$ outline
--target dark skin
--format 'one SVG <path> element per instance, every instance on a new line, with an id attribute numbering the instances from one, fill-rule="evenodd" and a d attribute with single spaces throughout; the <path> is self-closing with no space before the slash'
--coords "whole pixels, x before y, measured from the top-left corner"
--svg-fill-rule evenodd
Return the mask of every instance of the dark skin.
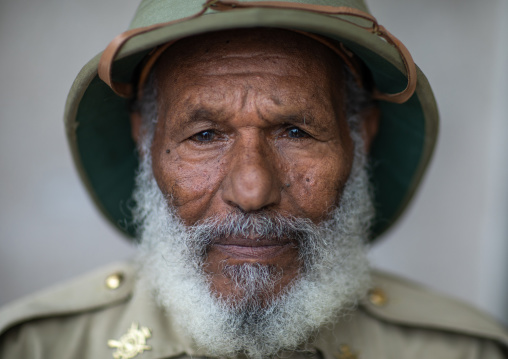
<path id="1" fill-rule="evenodd" d="M 163 194 L 173 196 L 172 204 L 185 225 L 192 225 L 211 216 L 223 216 L 235 210 L 252 213 L 268 210 L 308 219 L 317 224 L 324 220 L 338 201 L 351 170 L 354 148 L 345 116 L 343 66 L 337 55 L 323 45 L 300 34 L 277 29 L 255 29 L 209 34 L 178 41 L 167 50 L 159 60 L 156 69 L 158 92 L 159 116 L 151 152 L 154 176 Z M 241 295 L 238 288 L 222 272 L 222 264 L 258 263 L 277 267 L 284 274 L 275 289 L 275 295 L 286 288 L 301 270 L 297 247 L 291 238 L 271 239 L 249 238 L 223 238 L 209 247 L 205 261 L 205 271 L 210 274 L 212 290 L 218 295 L 229 297 Z M 378 112 L 373 108 L 364 114 L 362 132 L 367 150 L 377 130 Z M 132 116 L 133 137 L 140 137 L 140 116 L 135 112 Z"/>

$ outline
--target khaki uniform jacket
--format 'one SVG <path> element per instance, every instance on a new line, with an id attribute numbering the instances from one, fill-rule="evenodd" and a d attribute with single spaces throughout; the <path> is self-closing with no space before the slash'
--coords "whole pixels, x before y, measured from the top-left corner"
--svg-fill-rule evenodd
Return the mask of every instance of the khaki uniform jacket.
<path id="1" fill-rule="evenodd" d="M 136 271 L 130 263 L 121 263 L 97 271 L 67 284 L 11 304 L 0 311 L 0 359 L 97 359 L 116 358 L 159 359 L 168 358 L 203 357 L 207 354 L 200 350 L 183 334 L 174 327 L 171 318 L 156 305 L 150 295 L 136 286 Z M 326 326 L 315 337 L 297 351 L 282 353 L 280 358 L 339 359 L 462 359 L 484 358 L 489 359 L 508 358 L 508 334 L 504 329 L 484 314 L 461 303 L 432 293 L 416 285 L 386 274 L 373 272 L 374 287 L 369 296 L 352 314 L 341 318 L 333 325 Z"/>

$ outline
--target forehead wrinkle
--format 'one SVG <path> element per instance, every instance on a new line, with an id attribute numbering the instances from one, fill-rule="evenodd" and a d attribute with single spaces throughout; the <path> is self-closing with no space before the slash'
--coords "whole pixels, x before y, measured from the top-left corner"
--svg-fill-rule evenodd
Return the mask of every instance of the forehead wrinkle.
<path id="1" fill-rule="evenodd" d="M 234 53 L 223 55 L 213 57 L 209 56 L 202 57 L 199 62 L 192 60 L 182 66 L 186 70 L 198 73 L 204 76 L 225 75 L 247 75 L 256 76 L 263 75 L 297 77 L 302 73 L 306 73 L 310 71 L 315 72 L 314 68 L 310 64 L 295 57 L 272 55 L 268 56 L 264 55 L 256 55 L 252 56 L 248 53 L 243 54 Z M 279 63 L 272 71 L 272 67 L 267 65 L 271 65 L 277 62 Z"/>
<path id="2" fill-rule="evenodd" d="M 238 62 L 247 58 L 258 57 L 275 60 L 290 61 L 294 68 L 305 72 L 316 68 L 327 67 L 331 61 L 342 64 L 338 56 L 322 44 L 305 36 L 290 31 L 279 29 L 240 29 L 233 31 L 229 30 L 200 35 L 180 40 L 170 47 L 161 57 L 160 63 L 173 64 L 179 64 L 180 69 L 187 69 L 188 65 L 199 66 L 209 69 L 216 63 L 220 65 L 224 60 Z M 315 54 L 309 59 L 309 53 Z"/>
<path id="3" fill-rule="evenodd" d="M 156 67 L 160 75 L 164 74 L 167 87 L 172 87 L 170 83 L 176 84 L 177 79 L 186 78 L 191 74 L 195 77 L 195 85 L 209 87 L 216 77 L 230 76 L 232 81 L 236 81 L 236 77 L 242 77 L 247 81 L 255 81 L 257 77 L 268 78 L 280 92 L 266 94 L 265 100 L 273 104 L 262 108 L 265 114 L 272 109 L 289 109 L 295 99 L 301 98 L 298 89 L 290 90 L 278 88 L 281 80 L 309 76 L 315 80 L 308 83 L 305 87 L 312 87 L 307 89 L 307 100 L 330 101 L 335 102 L 334 109 L 338 118 L 342 112 L 342 77 L 337 67 L 342 65 L 341 61 L 327 48 L 311 39 L 304 38 L 299 35 L 281 36 L 272 36 L 271 31 L 266 33 L 270 35 L 248 42 L 249 46 L 244 48 L 238 45 L 244 43 L 243 38 L 239 39 L 238 30 L 233 33 L 226 33 L 215 35 L 196 37 L 182 40 L 171 46 L 158 63 Z M 306 99 L 297 100 L 296 107 L 290 112 L 297 112 L 305 109 Z M 270 61 L 278 62 L 275 67 L 278 71 L 271 71 L 272 67 L 263 65 L 264 59 L 268 65 Z M 307 124 L 310 117 L 301 115 L 299 120 L 302 124 L 304 117 Z M 255 57 L 255 61 L 249 65 L 246 59 Z M 236 99 L 240 100 L 246 95 L 237 93 Z M 224 45 L 226 39 L 232 39 L 231 44 Z M 216 107 L 212 100 L 209 104 L 212 109 Z M 309 51 L 318 56 L 308 57 Z M 269 116 L 258 116 L 266 120 Z M 298 117 L 294 117 L 291 121 L 296 121 Z M 317 83 L 324 84 L 317 87 Z M 220 94 L 215 93 L 212 97 Z"/>

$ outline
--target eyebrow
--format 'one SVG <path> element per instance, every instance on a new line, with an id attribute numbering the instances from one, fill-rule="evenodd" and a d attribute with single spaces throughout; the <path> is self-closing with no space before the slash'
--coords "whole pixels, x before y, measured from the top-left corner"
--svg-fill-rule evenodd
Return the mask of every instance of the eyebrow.
<path id="1" fill-rule="evenodd" d="M 227 122 L 233 115 L 224 110 L 219 110 L 198 106 L 193 106 L 188 108 L 185 114 L 185 118 L 179 125 L 183 127 L 198 123 L 207 123 L 212 124 Z M 265 116 L 258 110 L 257 112 L 259 117 L 264 121 L 268 123 L 281 124 L 308 125 L 316 125 L 317 121 L 313 115 L 307 111 L 303 111 L 295 113 L 281 114 L 274 114 L 271 116 Z"/>
<path id="2" fill-rule="evenodd" d="M 299 113 L 301 114 L 291 115 L 287 115 L 277 116 L 277 118 L 283 122 L 299 124 L 306 125 L 311 125 L 315 123 L 315 119 L 313 115 L 309 113 Z"/>
<path id="3" fill-rule="evenodd" d="M 261 119 L 268 122 L 273 121 L 279 123 L 283 123 L 303 125 L 311 125 L 315 123 L 315 118 L 312 114 L 307 111 L 303 111 L 296 113 L 280 114 L 276 114 L 270 119 L 266 118 L 259 110 L 257 112 Z"/>
<path id="4" fill-rule="evenodd" d="M 230 117 L 225 111 L 221 110 L 213 110 L 209 108 L 204 108 L 200 106 L 198 107 L 189 107 L 185 114 L 185 120 L 180 123 L 180 126 L 186 126 L 195 123 L 204 123 L 206 122 L 212 124 L 214 123 L 227 121 Z"/>

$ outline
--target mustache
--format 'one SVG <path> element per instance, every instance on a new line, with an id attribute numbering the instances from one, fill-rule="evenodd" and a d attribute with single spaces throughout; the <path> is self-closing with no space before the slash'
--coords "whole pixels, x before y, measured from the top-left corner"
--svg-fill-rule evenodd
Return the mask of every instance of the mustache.
<path id="1" fill-rule="evenodd" d="M 302 262 L 302 270 L 306 271 L 324 255 L 323 248 L 327 247 L 327 237 L 323 235 L 328 231 L 325 224 L 317 225 L 307 218 L 298 218 L 284 213 L 267 210 L 267 211 L 247 213 L 239 211 L 230 212 L 226 215 L 210 217 L 186 228 L 186 236 L 185 247 L 188 254 L 193 260 L 196 269 L 200 269 L 211 245 L 219 242 L 223 243 L 232 238 L 244 238 L 248 240 L 271 241 L 282 243 L 293 242 L 299 253 L 299 258 Z"/>
<path id="2" fill-rule="evenodd" d="M 320 228 L 307 218 L 299 218 L 278 212 L 268 211 L 249 213 L 239 211 L 235 211 L 221 216 L 217 215 L 198 222 L 187 228 L 188 234 L 192 242 L 199 243 L 208 246 L 213 244 L 221 240 L 232 237 L 249 238 L 255 240 L 268 240 L 279 241 L 283 239 L 295 241 L 298 244 L 305 241 L 314 236 Z"/>

